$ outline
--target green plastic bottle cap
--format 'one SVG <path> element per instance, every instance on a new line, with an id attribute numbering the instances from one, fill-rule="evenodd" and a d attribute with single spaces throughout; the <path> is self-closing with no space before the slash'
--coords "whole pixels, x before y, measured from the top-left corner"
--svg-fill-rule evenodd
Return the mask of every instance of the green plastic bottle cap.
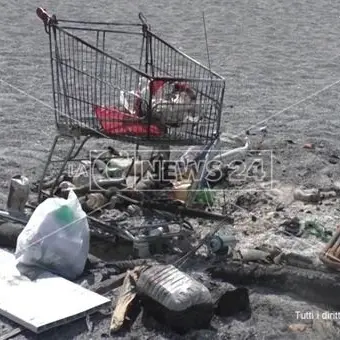
<path id="1" fill-rule="evenodd" d="M 55 215 L 59 221 L 60 221 L 66 224 L 73 222 L 74 218 L 74 214 L 72 210 L 72 209 L 65 205 L 63 205 L 58 209 L 56 210 Z"/>

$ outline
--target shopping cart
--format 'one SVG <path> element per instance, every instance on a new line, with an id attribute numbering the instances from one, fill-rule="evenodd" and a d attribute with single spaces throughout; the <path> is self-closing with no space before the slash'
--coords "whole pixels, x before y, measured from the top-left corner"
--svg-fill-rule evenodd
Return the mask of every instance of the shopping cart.
<path id="1" fill-rule="evenodd" d="M 42 184 L 51 161 L 55 147 L 60 137 L 69 139 L 71 143 L 70 148 L 55 179 L 54 189 L 68 162 L 74 160 L 89 139 L 93 137 L 109 139 L 157 148 L 173 146 L 202 145 L 212 147 L 219 137 L 225 80 L 219 75 L 174 47 L 152 32 L 143 14 L 139 14 L 140 23 L 133 24 L 119 23 L 89 22 L 57 19 L 55 15 L 50 16 L 45 10 L 38 8 L 36 13 L 42 21 L 49 38 L 55 118 L 58 134 L 55 138 L 40 182 L 39 199 L 42 191 Z M 77 149 L 76 138 L 84 138 Z M 122 48 L 122 42 L 133 41 Z M 139 54 L 138 49 L 137 42 L 141 46 Z"/>

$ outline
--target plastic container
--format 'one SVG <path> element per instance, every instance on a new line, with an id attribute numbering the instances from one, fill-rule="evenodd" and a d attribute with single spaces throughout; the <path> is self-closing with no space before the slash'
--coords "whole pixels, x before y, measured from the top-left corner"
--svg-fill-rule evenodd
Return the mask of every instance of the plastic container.
<path id="1" fill-rule="evenodd" d="M 17 265 L 20 265 L 20 272 L 25 276 L 27 267 L 38 267 L 64 277 L 71 280 L 75 279 L 83 273 L 89 250 L 90 240 L 90 232 L 86 214 L 82 209 L 79 200 L 74 192 L 70 191 L 67 200 L 55 197 L 46 199 L 35 210 L 27 224 L 18 237 L 15 255 L 17 261 Z"/>
<path id="2" fill-rule="evenodd" d="M 25 206 L 29 198 L 30 182 L 28 178 L 20 175 L 16 175 L 11 178 L 8 197 L 7 204 L 7 210 L 12 213 L 17 213 L 21 214 L 25 213 Z"/>
<path id="3" fill-rule="evenodd" d="M 205 286 L 179 270 L 172 265 L 155 265 L 142 272 L 137 282 L 137 289 L 144 298 L 144 302 L 147 309 L 156 318 L 160 321 L 166 324 L 176 331 L 182 333 L 192 329 L 204 328 L 209 326 L 213 313 L 213 304 L 210 292 Z"/>

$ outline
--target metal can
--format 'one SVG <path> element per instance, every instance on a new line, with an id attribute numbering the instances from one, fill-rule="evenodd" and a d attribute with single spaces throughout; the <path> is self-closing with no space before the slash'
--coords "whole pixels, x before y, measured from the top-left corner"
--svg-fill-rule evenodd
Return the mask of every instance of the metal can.
<path id="1" fill-rule="evenodd" d="M 209 245 L 209 247 L 213 253 L 220 254 L 230 254 L 231 250 L 233 249 L 237 242 L 237 240 L 234 236 L 230 235 L 216 235 L 211 238 Z"/>
<path id="2" fill-rule="evenodd" d="M 7 210 L 12 213 L 17 213 L 21 214 L 25 213 L 25 206 L 29 198 L 30 182 L 28 178 L 24 176 L 20 175 L 16 175 L 11 178 L 8 197 L 7 202 Z"/>
<path id="3" fill-rule="evenodd" d="M 150 251 L 149 244 L 147 241 L 143 240 L 134 240 L 133 243 L 133 248 L 135 256 L 139 257 L 140 258 L 146 258 L 150 256 Z"/>

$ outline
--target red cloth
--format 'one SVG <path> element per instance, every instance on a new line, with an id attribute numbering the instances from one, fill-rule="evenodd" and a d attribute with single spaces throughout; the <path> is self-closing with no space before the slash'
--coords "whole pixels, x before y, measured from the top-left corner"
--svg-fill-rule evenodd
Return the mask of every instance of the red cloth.
<path id="1" fill-rule="evenodd" d="M 111 108 L 95 107 L 95 114 L 101 125 L 105 133 L 109 135 L 125 135 L 140 136 L 140 137 L 148 135 L 148 131 L 150 128 L 150 136 L 161 136 L 162 132 L 160 128 L 155 125 L 150 125 L 134 121 L 130 121 L 136 116 L 124 113 L 113 107 Z"/>

